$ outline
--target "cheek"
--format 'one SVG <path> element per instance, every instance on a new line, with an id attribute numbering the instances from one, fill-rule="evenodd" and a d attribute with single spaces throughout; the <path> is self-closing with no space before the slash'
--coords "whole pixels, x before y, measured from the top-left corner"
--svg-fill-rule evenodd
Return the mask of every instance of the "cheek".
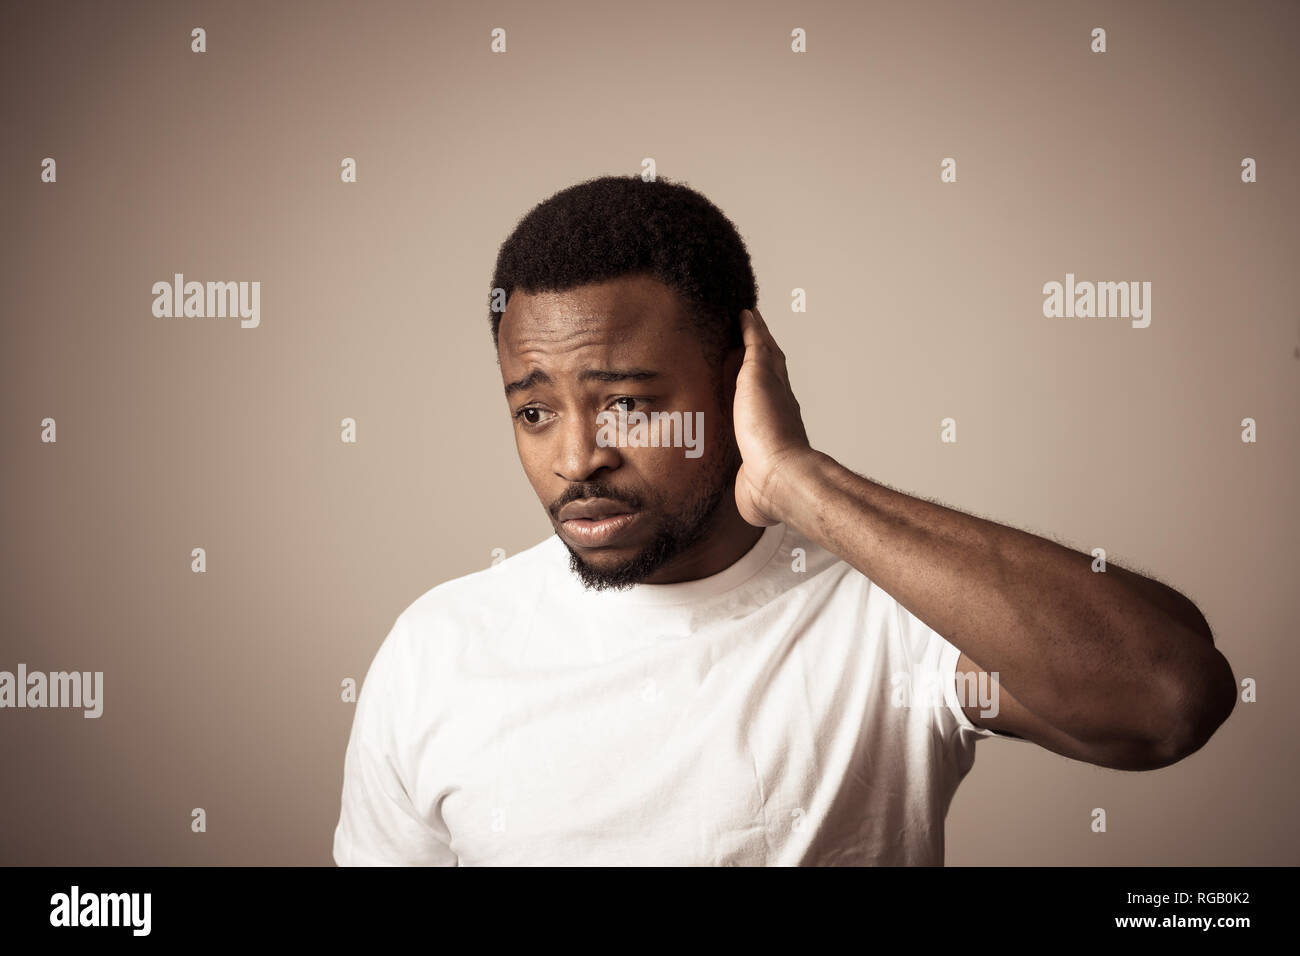
<path id="1" fill-rule="evenodd" d="M 635 471 L 639 481 L 654 499 L 670 507 L 690 495 L 712 468 L 711 459 L 714 453 L 707 449 L 701 458 L 687 459 L 682 448 L 660 449 L 630 449 L 625 460 L 628 470 Z M 631 460 L 632 454 L 636 454 L 636 460 Z"/>
<path id="2" fill-rule="evenodd" d="M 547 459 L 544 443 L 522 437 L 516 431 L 515 438 L 519 461 L 528 480 L 538 494 L 542 495 L 549 484 L 549 480 L 554 478 L 546 464 Z"/>

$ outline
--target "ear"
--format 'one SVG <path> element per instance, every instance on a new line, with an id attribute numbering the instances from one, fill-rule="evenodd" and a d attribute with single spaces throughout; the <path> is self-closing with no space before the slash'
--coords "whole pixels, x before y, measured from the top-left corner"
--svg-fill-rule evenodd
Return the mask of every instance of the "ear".
<path id="1" fill-rule="evenodd" d="M 745 357 L 745 346 L 742 344 L 729 350 L 726 354 L 723 365 L 725 375 L 729 385 L 734 389 L 735 382 Z"/>

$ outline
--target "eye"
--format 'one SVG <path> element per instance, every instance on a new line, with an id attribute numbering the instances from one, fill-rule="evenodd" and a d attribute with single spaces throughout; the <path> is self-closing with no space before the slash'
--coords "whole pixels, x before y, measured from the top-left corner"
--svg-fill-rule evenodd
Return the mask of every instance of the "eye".
<path id="1" fill-rule="evenodd" d="M 529 405 L 518 410 L 513 417 L 528 426 L 536 426 L 542 424 L 545 419 L 546 410 L 537 406 Z"/>
<path id="2" fill-rule="evenodd" d="M 624 402 L 634 405 L 639 400 L 630 396 L 622 396 L 613 400 L 612 404 L 617 405 Z M 629 406 L 625 406 L 623 410 L 629 413 L 635 409 Z"/>

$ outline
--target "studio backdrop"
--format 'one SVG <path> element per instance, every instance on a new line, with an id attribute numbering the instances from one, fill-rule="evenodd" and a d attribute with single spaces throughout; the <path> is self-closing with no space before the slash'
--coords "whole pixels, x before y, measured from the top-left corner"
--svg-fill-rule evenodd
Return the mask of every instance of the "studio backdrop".
<path id="1" fill-rule="evenodd" d="M 83 700 L 0 709 L 0 862 L 8 864 L 329 864 L 356 690 L 396 616 L 426 590 L 538 543 L 552 529 L 519 464 L 486 315 L 496 249 L 525 211 L 562 188 L 604 174 L 667 178 L 701 191 L 736 223 L 753 257 L 762 313 L 785 352 L 813 445 L 875 481 L 1093 552 L 1170 584 L 1200 606 L 1241 687 L 1237 709 L 1202 751 L 1162 771 L 1105 770 L 1009 740 L 985 740 L 947 818 L 948 864 L 1296 864 L 1300 845 L 1294 821 L 1300 459 L 1300 317 L 1295 292 L 1300 224 L 1300 6 L 1290 2 L 671 3 L 8 3 L 0 10 L 3 222 L 0 440 L 3 444 L 0 672 L 81 675 Z"/>

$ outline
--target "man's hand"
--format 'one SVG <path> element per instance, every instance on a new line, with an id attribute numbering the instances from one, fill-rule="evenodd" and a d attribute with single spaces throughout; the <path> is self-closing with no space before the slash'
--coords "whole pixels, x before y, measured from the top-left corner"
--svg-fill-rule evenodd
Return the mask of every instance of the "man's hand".
<path id="1" fill-rule="evenodd" d="M 809 459 L 815 454 L 810 446 L 802 420 L 799 405 L 791 390 L 785 357 L 757 310 L 743 310 L 741 320 L 745 354 L 737 377 L 733 414 L 734 431 L 743 462 L 736 480 L 735 492 L 738 510 L 748 524 L 764 527 L 786 520 L 779 498 L 782 476 L 797 471 L 796 465 Z"/>

